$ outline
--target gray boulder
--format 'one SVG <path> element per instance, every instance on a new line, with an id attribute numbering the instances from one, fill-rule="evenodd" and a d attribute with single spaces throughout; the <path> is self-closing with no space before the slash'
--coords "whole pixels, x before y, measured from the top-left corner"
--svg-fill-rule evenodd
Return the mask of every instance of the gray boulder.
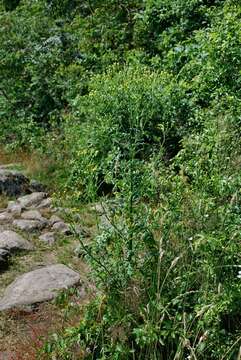
<path id="1" fill-rule="evenodd" d="M 75 285 L 80 282 L 80 275 L 62 264 L 58 264 L 41 268 L 30 272 L 20 276 L 11 284 L 7 288 L 2 299 L 0 299 L 0 311 L 16 307 L 35 304 L 53 299 L 57 295 L 59 290 L 65 289 Z"/>
<path id="2" fill-rule="evenodd" d="M 43 192 L 35 192 L 28 195 L 18 198 L 18 202 L 22 207 L 23 208 L 28 208 L 39 205 L 44 198 L 46 198 L 47 194 Z"/>
<path id="3" fill-rule="evenodd" d="M 33 249 L 33 245 L 21 236 L 15 232 L 10 230 L 7 230 L 0 233 L 0 248 L 3 249 L 7 250 L 12 253 L 13 252 L 23 250 L 31 250 Z"/>
<path id="4" fill-rule="evenodd" d="M 0 194 L 5 194 L 8 196 L 17 196 L 19 195 L 28 193 L 29 189 L 29 181 L 27 177 L 21 173 L 17 171 L 0 168 Z"/>
<path id="5" fill-rule="evenodd" d="M 13 226 L 22 231 L 31 232 L 43 229 L 47 224 L 45 221 L 33 220 L 18 219 L 13 221 Z"/>

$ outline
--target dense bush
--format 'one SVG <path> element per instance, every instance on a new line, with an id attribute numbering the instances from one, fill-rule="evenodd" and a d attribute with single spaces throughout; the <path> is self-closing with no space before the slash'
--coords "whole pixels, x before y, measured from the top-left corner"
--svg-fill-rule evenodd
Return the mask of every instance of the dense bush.
<path id="1" fill-rule="evenodd" d="M 89 83 L 89 91 L 87 95 L 75 97 L 72 105 L 73 113 L 66 117 L 65 132 L 68 149 L 72 149 L 71 174 L 68 178 L 70 185 L 75 182 L 76 187 L 82 185 L 82 192 L 92 184 L 96 192 L 105 183 L 111 182 L 114 186 L 122 170 L 122 162 L 126 163 L 133 156 L 141 162 L 145 162 L 155 153 L 163 152 L 163 156 L 169 158 L 179 150 L 179 141 L 192 125 L 191 121 L 192 103 L 185 99 L 186 89 L 185 83 L 181 82 L 177 83 L 174 78 L 166 73 L 154 72 L 145 67 L 128 65 L 122 69 L 115 66 L 109 69 L 106 74 L 94 76 Z M 135 146 L 135 155 L 129 150 Z M 110 174 L 115 168 L 115 174 Z"/>

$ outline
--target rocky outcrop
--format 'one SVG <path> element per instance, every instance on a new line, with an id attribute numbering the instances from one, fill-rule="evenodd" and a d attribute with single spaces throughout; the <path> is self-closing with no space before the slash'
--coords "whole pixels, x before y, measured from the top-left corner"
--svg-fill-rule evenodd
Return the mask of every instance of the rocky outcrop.
<path id="1" fill-rule="evenodd" d="M 27 194 L 35 192 L 43 192 L 46 190 L 44 185 L 35 180 L 30 180 L 21 172 L 13 169 L 19 167 L 19 164 L 6 164 L 4 165 L 0 165 L 0 194 L 4 194 L 8 196 L 18 196 Z"/>
<path id="2" fill-rule="evenodd" d="M 24 175 L 20 172 L 4 168 L 0 168 L 0 194 L 4 194 L 8 196 L 17 196 L 23 194 L 25 194 L 29 192 L 30 184 L 29 179 Z"/>

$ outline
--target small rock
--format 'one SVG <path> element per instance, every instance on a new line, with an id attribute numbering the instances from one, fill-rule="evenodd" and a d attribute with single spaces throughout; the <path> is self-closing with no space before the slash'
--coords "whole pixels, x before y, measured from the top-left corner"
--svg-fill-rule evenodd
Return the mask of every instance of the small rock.
<path id="1" fill-rule="evenodd" d="M 21 217 L 26 220 L 30 220 L 45 221 L 45 222 L 47 221 L 41 214 L 38 210 L 28 210 L 30 211 L 26 211 L 22 213 Z"/>
<path id="2" fill-rule="evenodd" d="M 64 221 L 59 217 L 56 215 L 52 215 L 49 221 L 49 222 L 52 227 L 55 223 L 62 222 Z"/>
<path id="3" fill-rule="evenodd" d="M 45 221 L 31 220 L 25 220 L 19 219 L 13 221 L 13 225 L 17 228 L 23 231 L 31 232 L 34 231 L 43 229 L 46 225 L 47 225 Z"/>
<path id="4" fill-rule="evenodd" d="M 55 233 L 53 232 L 48 232 L 43 234 L 39 237 L 40 241 L 47 243 L 49 245 L 50 245 L 54 244 L 55 240 Z"/>
<path id="5" fill-rule="evenodd" d="M 59 290 L 68 288 L 77 284 L 80 280 L 80 275 L 62 264 L 57 264 L 38 269 L 25 274 L 17 278 L 13 283 L 9 285 L 5 291 L 4 296 L 0 301 L 0 311 L 20 306 L 29 305 L 50 300 L 57 296 Z"/>
<path id="6" fill-rule="evenodd" d="M 33 245 L 21 236 L 15 232 L 10 230 L 7 230 L 0 233 L 0 247 L 1 249 L 5 249 L 11 252 L 11 253 L 16 251 L 23 250 L 33 250 Z"/>
<path id="7" fill-rule="evenodd" d="M 6 212 L 2 212 L 4 213 L 0 213 L 0 224 L 7 224 L 12 223 L 13 219 L 12 215 Z"/>
<path id="8" fill-rule="evenodd" d="M 47 198 L 42 201 L 41 202 L 37 207 L 37 209 L 43 209 L 50 208 L 52 205 L 52 200 L 51 198 Z"/>
<path id="9" fill-rule="evenodd" d="M 21 214 L 22 209 L 21 205 L 13 201 L 9 201 L 7 209 L 8 213 L 9 212 L 14 216 L 20 216 Z"/>
<path id="10" fill-rule="evenodd" d="M 21 206 L 27 208 L 29 208 L 33 206 L 38 206 L 45 197 L 46 199 L 47 194 L 43 192 L 34 192 L 34 193 L 18 198 L 18 201 Z"/>
<path id="11" fill-rule="evenodd" d="M 72 233 L 69 226 L 63 222 L 62 221 L 60 222 L 56 222 L 52 227 L 52 229 L 61 233 L 65 235 L 71 235 Z"/>

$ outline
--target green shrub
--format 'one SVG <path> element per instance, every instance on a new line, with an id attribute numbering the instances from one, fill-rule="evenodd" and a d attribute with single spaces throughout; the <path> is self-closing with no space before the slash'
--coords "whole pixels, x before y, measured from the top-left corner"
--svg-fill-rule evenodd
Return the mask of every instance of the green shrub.
<path id="1" fill-rule="evenodd" d="M 93 76 L 89 84 L 89 91 L 87 95 L 77 97 L 73 102 L 73 114 L 66 118 L 65 133 L 67 146 L 71 151 L 71 174 L 68 179 L 70 184 L 74 183 L 88 195 L 87 187 L 93 185 L 93 190 L 96 194 L 103 183 L 114 183 L 122 171 L 122 162 L 126 164 L 130 159 L 130 149 L 135 146 L 135 157 L 141 163 L 146 161 L 154 154 L 164 149 L 164 156 L 171 157 L 178 151 L 179 140 L 191 125 L 191 103 L 185 97 L 187 89 L 185 82 L 176 83 L 172 76 L 165 73 L 152 72 L 148 68 L 141 66 L 128 66 L 121 70 L 117 67 L 111 68 L 106 74 Z"/>

